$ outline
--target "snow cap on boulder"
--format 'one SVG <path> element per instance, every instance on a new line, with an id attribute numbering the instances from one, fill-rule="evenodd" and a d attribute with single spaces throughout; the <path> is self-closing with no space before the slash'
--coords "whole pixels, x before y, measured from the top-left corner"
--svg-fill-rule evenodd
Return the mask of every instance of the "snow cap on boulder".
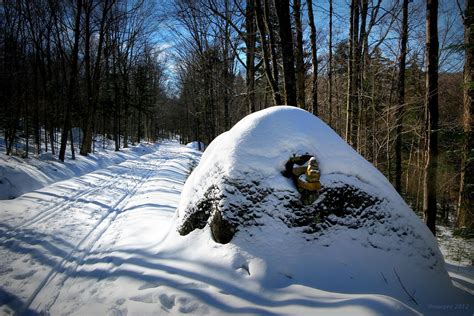
<path id="1" fill-rule="evenodd" d="M 353 228 L 370 227 L 374 221 L 378 222 L 401 217 L 408 218 L 418 224 L 415 230 L 426 233 L 424 225 L 420 222 L 382 174 L 355 151 L 328 126 L 315 116 L 301 109 L 288 106 L 278 106 L 269 108 L 249 115 L 236 124 L 231 130 L 218 136 L 209 146 L 204 153 L 200 163 L 186 182 L 178 210 L 178 230 L 183 235 L 210 224 L 214 239 L 222 243 L 229 242 L 236 232 L 247 226 L 263 226 L 267 220 L 262 219 L 264 214 L 291 227 L 300 227 L 303 232 L 310 234 L 327 230 L 328 226 L 347 225 Z M 282 175 L 286 164 L 292 156 L 308 154 L 316 157 L 321 174 L 320 181 L 323 187 L 320 198 L 309 206 L 302 205 L 299 194 L 293 182 Z"/>
<path id="2" fill-rule="evenodd" d="M 311 289 L 342 293 L 362 294 L 375 293 L 389 299 L 393 314 L 407 314 L 406 306 L 431 314 L 437 314 L 433 307 L 465 300 L 466 296 L 453 287 L 444 266 L 444 261 L 433 235 L 403 200 L 383 175 L 355 151 L 329 127 L 314 115 L 295 107 L 279 106 L 269 108 L 249 115 L 236 124 L 232 129 L 216 138 L 205 151 L 199 164 L 185 183 L 177 212 L 176 225 L 184 244 L 190 246 L 192 260 L 215 266 L 216 262 L 227 262 L 238 271 L 244 269 L 246 278 L 264 288 L 289 289 L 301 285 Z M 287 163 L 295 157 L 314 156 L 318 163 L 321 188 L 316 199 L 308 204 L 303 202 L 294 180 L 285 176 Z"/>
<path id="3" fill-rule="evenodd" d="M 354 176 L 383 190 L 392 190 L 392 186 L 381 173 L 355 151 L 328 126 L 317 117 L 301 109 L 289 106 L 277 106 L 256 112 L 242 119 L 230 130 L 217 137 L 206 150 L 203 156 L 201 166 L 196 172 L 194 178 L 202 176 L 214 165 L 219 167 L 225 175 L 234 178 L 238 178 L 245 174 L 254 172 L 264 177 L 272 177 L 283 169 L 286 162 L 292 155 L 297 154 L 311 153 L 317 157 L 321 169 L 328 175 L 335 172 Z"/>

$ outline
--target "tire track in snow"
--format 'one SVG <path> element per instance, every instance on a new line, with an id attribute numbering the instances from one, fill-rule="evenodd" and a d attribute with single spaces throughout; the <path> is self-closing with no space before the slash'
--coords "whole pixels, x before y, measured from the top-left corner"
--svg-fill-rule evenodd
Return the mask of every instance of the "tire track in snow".
<path id="1" fill-rule="evenodd" d="M 92 193 L 109 188 L 121 181 L 124 176 L 130 172 L 125 172 L 123 173 L 115 174 L 112 178 L 101 184 L 80 192 L 71 197 L 65 202 L 58 202 L 44 209 L 22 223 L 12 228 L 12 230 L 4 232 L 4 236 L 0 237 L 0 245 L 2 245 L 9 240 L 18 236 L 22 233 L 22 230 L 36 224 L 40 223 L 53 217 L 61 211 L 70 207 L 79 202 L 84 197 Z M 126 168 L 125 164 L 136 163 L 129 160 L 108 168 L 115 168 L 118 166 Z M 159 154 L 157 159 L 163 159 Z"/>
<path id="2" fill-rule="evenodd" d="M 66 208 L 68 208 L 79 202 L 81 202 L 80 199 L 89 194 L 102 189 L 110 187 L 119 182 L 120 178 L 123 174 L 118 174 L 113 177 L 103 184 L 100 185 L 81 192 L 68 199 L 65 203 L 63 202 L 59 202 L 49 207 L 28 219 L 24 222 L 14 227 L 11 231 L 5 232 L 5 236 L 0 239 L 0 246 L 10 239 L 17 237 L 21 232 L 20 230 L 27 228 L 35 224 L 40 223 L 53 217 L 59 212 Z"/>
<path id="3" fill-rule="evenodd" d="M 105 213 L 89 231 L 64 258 L 55 265 L 43 279 L 39 285 L 25 302 L 23 309 L 25 312 L 31 306 L 40 293 L 46 286 L 55 288 L 55 292 L 52 298 L 45 305 L 43 312 L 47 312 L 56 300 L 60 292 L 62 286 L 68 278 L 68 273 L 61 272 L 75 272 L 82 262 L 85 257 L 91 250 L 102 235 L 111 225 L 127 204 L 127 200 L 134 195 L 143 184 L 150 178 L 152 173 L 158 169 L 167 159 L 163 160 L 160 156 L 156 158 L 156 163 L 152 164 L 153 167 L 148 170 L 145 175 L 136 180 L 134 186 L 116 200 L 114 204 L 109 207 L 109 211 Z M 78 259 L 73 258 L 74 254 L 80 251 L 82 253 Z M 136 163 L 130 174 L 134 174 L 139 164 Z M 66 267 L 67 263 L 71 263 L 73 267 Z M 41 306 L 40 302 L 38 305 Z M 124 176 L 125 174 L 120 175 Z"/>

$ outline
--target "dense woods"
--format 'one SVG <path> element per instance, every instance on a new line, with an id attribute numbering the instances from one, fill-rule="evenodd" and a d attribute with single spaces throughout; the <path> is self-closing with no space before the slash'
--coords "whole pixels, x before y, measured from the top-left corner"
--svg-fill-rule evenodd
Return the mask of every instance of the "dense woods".
<path id="1" fill-rule="evenodd" d="M 473 232 L 473 150 L 472 123 L 474 90 L 473 1 L 425 0 L 352 0 L 348 1 L 328 0 L 170 0 L 166 1 L 138 0 L 8 0 L 1 3 L 0 72 L 0 126 L 6 154 L 28 157 L 50 151 L 62 161 L 93 152 L 97 140 L 114 142 L 116 151 L 138 142 L 172 135 L 184 143 L 198 139 L 208 144 L 247 114 L 273 105 L 288 104 L 306 109 L 325 121 L 363 156 L 381 170 L 417 213 L 422 214 L 433 233 L 437 221 L 455 223 L 462 233 Z"/>
<path id="2" fill-rule="evenodd" d="M 157 24 L 156 7 L 153 2 L 145 1 L 130 2 L 110 0 L 103 1 L 85 0 L 71 1 L 4 1 L 2 5 L 2 61 L 1 65 L 2 107 L 1 121 L 7 154 L 20 153 L 26 157 L 30 154 L 48 151 L 58 155 L 61 160 L 65 160 L 66 146 L 75 132 L 79 132 L 78 143 L 70 142 L 72 160 L 76 147 L 83 156 L 92 151 L 92 138 L 99 133 L 115 140 L 117 150 L 143 138 L 153 138 L 160 109 L 160 103 L 164 103 L 163 70 L 157 59 L 158 51 L 152 39 Z M 25 147 L 18 150 L 18 138 L 26 139 Z M 35 146 L 31 153 L 30 147 L 31 142 Z"/>

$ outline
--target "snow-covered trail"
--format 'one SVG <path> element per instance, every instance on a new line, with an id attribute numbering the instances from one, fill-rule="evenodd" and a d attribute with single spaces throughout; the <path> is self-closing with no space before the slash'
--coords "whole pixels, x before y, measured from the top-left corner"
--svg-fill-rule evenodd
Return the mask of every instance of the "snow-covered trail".
<path id="1" fill-rule="evenodd" d="M 97 312 L 92 303 L 109 294 L 99 290 L 104 286 L 109 288 L 120 304 L 122 291 L 127 291 L 127 282 L 118 281 L 110 286 L 120 274 L 113 273 L 119 261 L 132 257 L 139 262 L 145 256 L 153 256 L 146 251 L 165 237 L 180 195 L 181 189 L 191 165 L 198 155 L 195 151 L 170 143 L 161 145 L 157 152 L 145 155 L 136 160 L 131 160 L 79 177 L 51 185 L 41 190 L 26 194 L 14 200 L 0 201 L 0 255 L 2 263 L 0 267 L 0 311 L 25 312 L 29 313 L 44 312 L 58 313 L 85 312 L 84 308 Z"/>

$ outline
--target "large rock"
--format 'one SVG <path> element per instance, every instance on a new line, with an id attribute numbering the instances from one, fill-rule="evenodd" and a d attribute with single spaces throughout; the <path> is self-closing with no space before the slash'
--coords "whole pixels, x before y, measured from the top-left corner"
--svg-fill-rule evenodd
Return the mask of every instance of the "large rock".
<path id="1" fill-rule="evenodd" d="M 424 226 L 404 202 L 383 175 L 349 146 L 332 130 L 315 116 L 296 108 L 283 106 L 269 109 L 252 114 L 241 121 L 228 132 L 221 135 L 210 144 L 199 165 L 186 183 L 178 213 L 180 234 L 185 235 L 196 229 L 201 229 L 209 225 L 215 242 L 224 243 L 231 241 L 235 233 L 248 231 L 249 227 L 266 225 L 270 221 L 279 221 L 299 232 L 308 240 L 341 228 L 362 229 L 370 235 L 386 235 L 388 231 L 393 233 L 401 244 L 408 239 L 417 241 L 412 245 L 427 257 L 434 257 L 437 251 L 434 241 Z M 305 199 L 295 182 L 285 174 L 288 161 L 299 155 L 317 157 L 322 188 L 318 193 L 319 197 L 313 203 L 305 203 Z M 372 243 L 373 247 L 392 248 L 392 238 L 385 244 L 382 239 L 376 238 Z M 433 260 L 431 265 L 436 265 L 438 260 Z M 428 246 L 424 240 L 429 239 Z"/>
<path id="2" fill-rule="evenodd" d="M 278 288 L 296 284 L 338 293 L 376 293 L 389 296 L 425 313 L 439 313 L 438 309 L 456 302 L 466 302 L 466 296 L 452 286 L 436 241 L 426 226 L 407 205 L 381 173 L 355 151 L 321 120 L 306 111 L 294 107 L 278 106 L 251 114 L 214 140 L 205 151 L 200 162 L 185 184 L 177 214 L 177 230 L 182 235 L 192 234 L 187 240 L 201 240 L 206 252 L 193 254 L 194 261 L 207 262 L 221 253 L 230 258 L 249 258 L 245 269 L 255 282 L 270 288 Z M 293 156 L 315 156 L 318 163 L 321 188 L 315 200 L 304 200 L 286 167 Z M 227 245 L 208 244 L 207 233 L 215 242 Z"/>

